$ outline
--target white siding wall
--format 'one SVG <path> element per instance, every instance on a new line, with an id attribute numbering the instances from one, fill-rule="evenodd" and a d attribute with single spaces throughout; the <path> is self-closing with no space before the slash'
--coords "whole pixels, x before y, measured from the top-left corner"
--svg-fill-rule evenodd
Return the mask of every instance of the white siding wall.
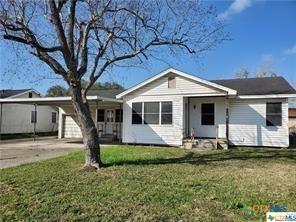
<path id="1" fill-rule="evenodd" d="M 266 146 L 285 147 L 289 147 L 288 124 L 288 104 L 286 99 L 277 100 L 273 99 L 274 100 L 231 100 L 230 105 L 229 133 L 229 138 L 231 143 L 235 145 L 254 146 Z M 278 102 L 282 102 L 282 126 L 266 126 L 266 102 Z"/>
<path id="2" fill-rule="evenodd" d="M 225 98 L 223 97 L 205 97 L 201 98 L 190 98 L 190 103 L 189 101 L 190 107 L 190 128 L 194 128 L 195 130 L 195 136 L 197 137 L 214 138 L 216 137 L 216 126 L 218 126 L 218 137 L 221 138 L 226 138 L 226 117 Z M 214 103 L 215 105 L 215 125 L 201 125 L 201 104 L 203 104 L 204 103 Z M 195 105 L 195 110 L 194 108 Z"/>
<path id="3" fill-rule="evenodd" d="M 171 74 L 161 78 L 141 88 L 136 91 L 137 94 L 152 96 L 153 95 L 174 95 L 195 94 L 200 94 L 205 93 L 203 94 L 219 93 L 218 91 L 212 88 L 197 83 L 192 80 L 179 76 L 175 76 L 176 79 L 176 87 L 175 89 L 171 88 L 168 88 L 168 78 L 169 76 L 173 76 L 175 75 Z"/>
<path id="4" fill-rule="evenodd" d="M 32 133 L 34 129 L 34 125 L 31 121 L 31 111 L 34 111 L 34 105 L 14 104 L 2 104 L 2 125 L 1 130 L 3 134 L 26 133 Z M 36 132 L 53 132 L 58 130 L 58 110 L 52 107 L 48 106 L 37 106 L 37 115 Z M 52 123 L 52 112 L 57 112 L 57 123 Z"/>
<path id="5" fill-rule="evenodd" d="M 182 145 L 182 141 L 185 128 L 184 107 L 185 106 L 184 95 L 193 94 L 200 94 L 201 96 L 204 94 L 216 94 L 220 92 L 191 80 L 176 76 L 176 88 L 174 89 L 168 88 L 168 77 L 172 75 L 167 75 L 131 93 L 123 98 L 124 102 L 123 107 L 123 142 L 126 143 L 160 144 L 177 145 Z M 173 125 L 135 125 L 132 124 L 132 102 L 152 102 L 154 101 L 160 102 L 163 101 L 173 101 Z"/>

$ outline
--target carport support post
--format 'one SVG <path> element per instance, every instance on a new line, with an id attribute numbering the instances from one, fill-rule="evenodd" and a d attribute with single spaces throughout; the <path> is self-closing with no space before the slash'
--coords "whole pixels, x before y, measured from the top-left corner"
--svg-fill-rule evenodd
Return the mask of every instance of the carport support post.
<path id="1" fill-rule="evenodd" d="M 35 139 L 36 135 L 36 129 L 37 115 L 37 104 L 34 104 L 34 121 L 33 125 L 34 123 L 33 128 L 33 141 L 35 141 L 36 137 Z"/>
<path id="2" fill-rule="evenodd" d="M 2 139 L 2 103 L 0 103 L 0 142 Z"/>
<path id="3" fill-rule="evenodd" d="M 226 138 L 227 148 L 228 150 L 229 142 L 229 98 L 230 97 L 226 96 L 226 102 L 225 100 L 226 110 Z"/>

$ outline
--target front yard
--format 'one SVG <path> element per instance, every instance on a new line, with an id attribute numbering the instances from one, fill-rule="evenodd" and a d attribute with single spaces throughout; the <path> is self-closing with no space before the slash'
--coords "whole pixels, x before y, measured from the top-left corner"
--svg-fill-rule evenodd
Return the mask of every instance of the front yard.
<path id="1" fill-rule="evenodd" d="M 290 211 L 296 211 L 296 150 L 260 149 L 249 148 L 224 151 L 194 152 L 173 148 L 139 147 L 111 147 L 102 149 L 102 155 L 104 162 L 109 166 L 97 172 L 80 172 L 84 158 L 82 152 L 72 153 L 63 157 L 13 168 L 1 169 L 1 196 L 0 221 L 70 221 L 74 220 L 93 221 L 220 221 L 265 221 L 263 213 L 247 214 L 245 209 L 250 205 L 263 206 L 276 204 L 286 207 Z"/>

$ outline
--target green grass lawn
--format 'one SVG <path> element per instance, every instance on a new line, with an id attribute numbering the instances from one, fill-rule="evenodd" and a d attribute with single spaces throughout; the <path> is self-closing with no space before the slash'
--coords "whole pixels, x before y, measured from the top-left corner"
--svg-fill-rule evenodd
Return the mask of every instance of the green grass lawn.
<path id="1" fill-rule="evenodd" d="M 41 162 L 1 170 L 1 196 L 0 221 L 70 221 L 74 220 L 87 221 L 232 221 L 265 221 L 263 213 L 258 213 L 254 216 L 244 214 L 242 205 L 265 205 L 278 204 L 286 207 L 291 211 L 296 211 L 296 150 L 257 149 L 251 148 L 214 151 L 193 152 L 174 148 L 139 147 L 123 147 L 111 147 L 102 149 L 102 157 L 107 166 L 102 170 L 95 172 L 80 172 L 84 159 L 82 152 L 72 153 L 66 156 Z"/>

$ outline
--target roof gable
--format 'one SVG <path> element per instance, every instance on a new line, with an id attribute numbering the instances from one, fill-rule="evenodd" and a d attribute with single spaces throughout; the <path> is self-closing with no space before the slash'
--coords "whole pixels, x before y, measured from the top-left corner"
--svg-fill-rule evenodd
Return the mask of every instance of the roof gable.
<path id="1" fill-rule="evenodd" d="M 192 81 L 197 82 L 215 89 L 226 92 L 227 93 L 230 95 L 236 95 L 236 90 L 217 84 L 189 74 L 171 68 L 166 70 L 165 71 L 158 74 L 132 87 L 116 96 L 116 98 L 121 98 L 149 84 L 163 77 L 172 73 L 175 75 L 183 77 Z"/>

